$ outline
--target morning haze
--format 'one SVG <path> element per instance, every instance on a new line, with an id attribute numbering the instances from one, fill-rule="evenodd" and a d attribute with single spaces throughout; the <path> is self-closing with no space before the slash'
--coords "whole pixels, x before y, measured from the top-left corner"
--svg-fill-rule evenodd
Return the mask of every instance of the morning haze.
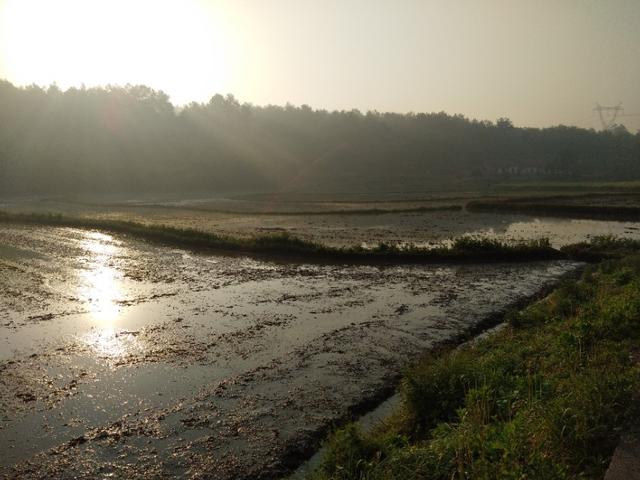
<path id="1" fill-rule="evenodd" d="M 498 0 L 448 2 L 411 0 L 287 1 L 182 1 L 164 0 L 159 2 L 75 1 L 1 0 L 0 19 L 15 28 L 6 28 L 0 44 L 0 76 L 18 84 L 58 82 L 62 87 L 114 83 L 141 83 L 167 92 L 175 104 L 208 100 L 213 94 L 230 92 L 243 101 L 259 104 L 308 104 L 316 108 L 461 113 L 472 118 L 493 120 L 507 115 L 519 126 L 548 126 L 562 124 L 599 128 L 600 124 L 592 109 L 597 101 L 607 106 L 622 103 L 628 114 L 640 114 L 640 28 L 640 3 L 634 0 L 600 1 L 520 1 Z M 632 132 L 640 128 L 640 116 L 620 118 Z M 56 43 L 61 35 L 65 37 L 59 48 L 47 51 L 46 44 Z M 53 59 L 57 57 L 73 71 L 62 71 Z M 38 32 L 43 30 L 51 35 L 45 42 Z M 89 64 L 88 72 L 78 67 Z M 18 27 L 14 17 L 22 19 Z"/>
<path id="2" fill-rule="evenodd" d="M 640 1 L 184 0 L 0 0 L 0 478 L 9 480 L 146 479 L 225 480 L 619 480 L 640 480 L 640 188 Z"/>

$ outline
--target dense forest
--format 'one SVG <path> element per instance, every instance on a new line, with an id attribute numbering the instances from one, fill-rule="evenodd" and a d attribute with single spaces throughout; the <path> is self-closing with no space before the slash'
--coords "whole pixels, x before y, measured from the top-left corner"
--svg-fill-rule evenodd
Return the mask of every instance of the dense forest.
<path id="1" fill-rule="evenodd" d="M 54 85 L 45 89 L 35 86 L 19 88 L 0 80 L 0 193 L 8 195 L 107 192 L 260 191 L 277 190 L 306 191 L 359 191 L 425 187 L 463 179 L 491 180 L 514 177 L 589 179 L 621 179 L 640 178 L 640 133 L 632 134 L 621 127 L 605 132 L 562 126 L 547 128 L 516 128 L 507 118 L 483 122 L 445 113 L 409 114 L 314 110 L 307 106 L 256 106 L 238 101 L 231 95 L 216 95 L 207 103 L 192 103 L 180 108 L 173 107 L 167 95 L 144 86 L 109 86 L 102 88 L 73 88 L 62 91 Z"/>

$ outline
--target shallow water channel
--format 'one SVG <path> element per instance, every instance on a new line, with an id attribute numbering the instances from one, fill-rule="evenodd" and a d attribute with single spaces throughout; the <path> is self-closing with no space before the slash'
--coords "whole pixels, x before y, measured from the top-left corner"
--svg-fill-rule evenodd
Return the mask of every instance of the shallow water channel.
<path id="1" fill-rule="evenodd" d="M 439 342 L 446 341 L 555 281 L 578 265 L 567 261 L 488 265 L 380 266 L 326 265 L 274 262 L 241 257 L 206 255 L 78 229 L 0 225 L 0 476 L 23 478 L 155 478 L 172 475 L 188 478 L 276 478 L 295 468 L 314 448 L 328 426 L 366 405 L 373 405 L 391 391 L 404 365 Z"/>

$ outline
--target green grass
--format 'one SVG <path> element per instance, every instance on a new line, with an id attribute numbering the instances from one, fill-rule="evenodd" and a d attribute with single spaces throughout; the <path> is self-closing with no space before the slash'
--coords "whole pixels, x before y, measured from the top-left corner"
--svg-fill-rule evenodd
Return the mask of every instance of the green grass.
<path id="1" fill-rule="evenodd" d="M 191 229 L 185 229 L 159 225 L 146 225 L 134 222 L 83 217 L 72 217 L 55 214 L 20 214 L 0 212 L 0 222 L 43 225 L 101 230 L 119 234 L 124 234 L 147 240 L 191 248 L 200 248 L 226 252 L 236 253 L 298 257 L 308 260 L 347 262 L 386 262 L 409 263 L 466 262 L 528 261 L 564 258 L 565 254 L 551 247 L 547 239 L 508 244 L 496 240 L 463 238 L 455 240 L 451 247 L 424 248 L 413 245 L 394 245 L 382 243 L 371 249 L 359 246 L 337 248 L 297 238 L 285 232 L 276 234 L 254 236 L 249 238 L 239 238 Z"/>
<path id="2" fill-rule="evenodd" d="M 312 476 L 315 480 L 380 479 L 541 479 L 602 478 L 620 435 L 627 430 L 637 428 L 640 417 L 640 254 L 588 268 L 580 280 L 568 281 L 545 299 L 508 316 L 508 327 L 480 342 L 430 356 L 406 373 L 401 385 L 402 407 L 396 414 L 370 433 L 363 433 L 353 424 L 339 430 L 329 438 L 322 464 Z"/>

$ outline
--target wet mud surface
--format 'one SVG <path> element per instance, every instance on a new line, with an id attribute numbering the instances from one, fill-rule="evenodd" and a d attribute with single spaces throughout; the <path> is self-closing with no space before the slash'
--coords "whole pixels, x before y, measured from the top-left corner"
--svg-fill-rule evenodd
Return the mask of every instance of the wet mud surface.
<path id="1" fill-rule="evenodd" d="M 390 393 L 404 366 L 422 352 L 469 329 L 576 268 L 577 264 L 563 261 L 505 265 L 423 266 L 367 266 L 294 264 L 260 261 L 243 257 L 212 256 L 158 246 L 96 232 L 64 228 L 0 225 L 0 477 L 13 478 L 278 478 L 295 468 L 315 447 L 327 428 Z"/>

